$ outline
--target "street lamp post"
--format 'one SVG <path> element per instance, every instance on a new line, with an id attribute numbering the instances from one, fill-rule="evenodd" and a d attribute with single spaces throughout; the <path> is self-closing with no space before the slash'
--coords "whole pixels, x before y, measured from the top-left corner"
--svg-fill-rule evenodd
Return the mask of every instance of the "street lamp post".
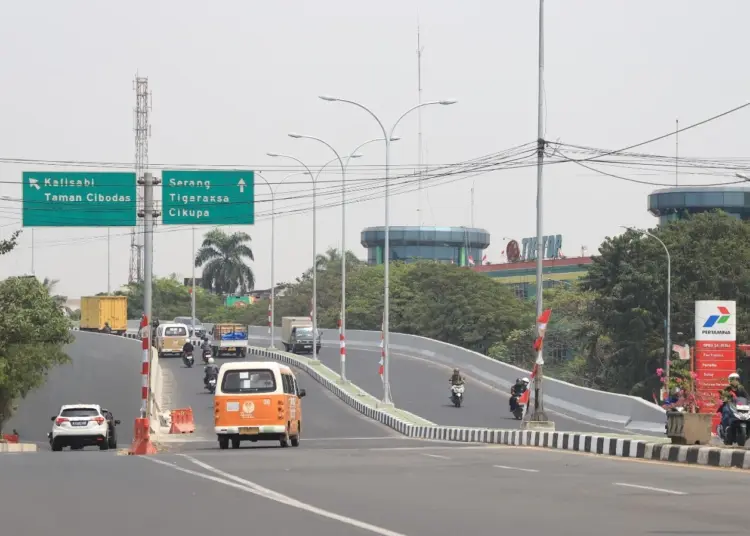
<path id="1" fill-rule="evenodd" d="M 341 241 L 341 279 L 340 334 L 345 342 L 346 328 L 346 212 L 346 171 L 351 160 L 363 156 L 357 153 L 358 150 L 370 143 L 383 140 L 383 138 L 372 139 L 365 142 L 356 147 L 346 158 L 345 162 L 343 162 L 338 152 L 326 141 L 313 136 L 290 133 L 289 136 L 298 139 L 309 139 L 317 141 L 325 145 L 334 153 L 336 157 L 322 166 L 318 174 L 328 165 L 334 161 L 338 160 L 341 168 L 342 180 L 341 184 L 342 196 L 341 204 L 342 210 Z M 346 382 L 346 355 L 345 348 L 342 343 L 340 355 L 340 377 L 342 382 Z M 395 141 L 401 138 L 395 137 L 390 140 Z"/>
<path id="2" fill-rule="evenodd" d="M 262 172 L 258 171 L 254 173 L 268 186 L 271 196 L 271 284 L 270 307 L 271 311 L 270 338 L 269 348 L 275 349 L 275 288 L 276 284 L 275 275 L 275 219 L 276 215 L 275 206 L 275 197 L 276 191 L 262 174 Z M 296 172 L 287 175 L 276 185 L 276 189 L 287 179 L 293 176 L 306 174 L 306 172 Z"/>
<path id="3" fill-rule="evenodd" d="M 336 158 L 332 161 L 338 160 L 341 169 L 342 193 L 342 226 L 341 249 L 341 309 L 340 313 L 341 331 L 341 335 L 345 335 L 345 307 L 346 285 L 346 260 L 345 237 L 345 197 L 346 167 L 339 154 L 332 145 L 318 137 L 290 133 L 289 137 L 300 139 L 309 139 L 317 141 L 325 145 L 334 153 Z M 346 356 L 343 350 L 340 353 L 340 377 L 342 382 L 346 382 Z M 331 162 L 328 162 L 321 168 L 320 172 Z M 355 156 L 351 154 L 350 158 Z"/>
<path id="4" fill-rule="evenodd" d="M 663 241 L 653 234 L 646 230 L 623 226 L 626 229 L 649 236 L 661 244 L 666 254 L 667 262 L 667 305 L 665 333 L 665 385 L 669 386 L 670 370 L 671 344 L 671 256 L 667 247 Z"/>
<path id="5" fill-rule="evenodd" d="M 295 157 L 290 155 L 269 152 L 267 155 L 271 157 L 287 158 L 297 162 L 306 170 L 306 174 L 310 176 L 312 182 L 313 200 L 313 227 L 312 231 L 313 235 L 312 243 L 313 255 L 312 253 L 313 265 L 312 267 L 313 271 L 313 337 L 313 361 L 318 361 L 317 350 L 317 273 L 316 267 L 317 253 L 317 245 L 316 241 L 317 231 L 316 227 L 317 221 L 316 186 L 316 180 L 310 170 L 302 161 Z"/>
<path id="6" fill-rule="evenodd" d="M 383 324 L 383 339 L 384 367 L 383 386 L 384 390 L 382 402 L 385 405 L 393 405 L 390 388 L 389 319 L 389 275 L 390 253 L 389 234 L 390 229 L 389 190 L 390 145 L 395 129 L 402 119 L 411 112 L 426 106 L 435 105 L 450 105 L 456 103 L 456 100 L 444 100 L 421 103 L 406 110 L 397 120 L 388 132 L 381 120 L 369 108 L 355 101 L 328 96 L 319 96 L 324 101 L 347 103 L 363 109 L 375 119 L 381 129 L 385 143 L 385 212 L 384 217 L 385 223 L 384 268 L 384 301 Z"/>

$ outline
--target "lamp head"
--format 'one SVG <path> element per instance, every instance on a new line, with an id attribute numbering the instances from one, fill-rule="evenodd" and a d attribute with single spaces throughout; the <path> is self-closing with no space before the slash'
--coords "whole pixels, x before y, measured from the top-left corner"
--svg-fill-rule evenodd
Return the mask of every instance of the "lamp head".
<path id="1" fill-rule="evenodd" d="M 278 157 L 279 155 L 278 153 L 268 152 L 267 151 L 267 156 L 272 157 Z"/>
<path id="2" fill-rule="evenodd" d="M 439 104 L 444 105 L 451 105 L 457 103 L 458 101 L 454 99 L 449 99 L 447 100 L 441 100 L 440 99 Z"/>
<path id="3" fill-rule="evenodd" d="M 391 142 L 397 141 L 401 140 L 401 137 L 397 136 L 392 136 L 390 139 Z"/>
<path id="4" fill-rule="evenodd" d="M 349 156 L 349 158 L 358 158 L 362 157 L 362 154 L 358 153 L 354 153 Z"/>
<path id="5" fill-rule="evenodd" d="M 288 136 L 292 138 L 298 139 L 303 137 L 302 135 L 293 132 L 288 134 Z"/>
<path id="6" fill-rule="evenodd" d="M 334 97 L 325 95 L 322 95 L 318 97 L 324 101 L 333 102 L 338 101 L 339 99 Z"/>

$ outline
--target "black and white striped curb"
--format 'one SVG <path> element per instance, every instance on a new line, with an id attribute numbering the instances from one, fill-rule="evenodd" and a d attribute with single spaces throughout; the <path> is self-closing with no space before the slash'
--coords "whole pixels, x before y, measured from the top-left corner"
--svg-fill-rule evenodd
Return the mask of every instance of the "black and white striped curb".
<path id="1" fill-rule="evenodd" d="M 313 366 L 286 352 L 250 347 L 252 354 L 278 361 L 301 369 L 347 404 L 362 414 L 387 426 L 410 438 L 419 439 L 547 448 L 620 457 L 711 466 L 750 469 L 750 450 L 699 446 L 685 446 L 571 432 L 558 432 L 523 430 L 508 430 L 452 427 L 435 425 L 431 426 L 418 426 L 393 416 L 384 411 L 365 404 L 317 371 L 317 366 Z"/>

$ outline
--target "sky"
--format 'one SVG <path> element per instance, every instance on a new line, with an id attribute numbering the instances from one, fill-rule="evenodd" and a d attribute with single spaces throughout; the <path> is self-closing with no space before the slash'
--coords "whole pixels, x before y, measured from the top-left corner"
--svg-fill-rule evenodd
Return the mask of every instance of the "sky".
<path id="1" fill-rule="evenodd" d="M 134 75 L 147 77 L 152 96 L 149 161 L 157 175 L 162 164 L 227 166 L 260 171 L 273 184 L 300 166 L 266 156 L 266 152 L 291 153 L 316 171 L 334 155 L 320 142 L 288 138 L 289 131 L 321 137 L 345 156 L 363 141 L 383 136 L 376 122 L 363 111 L 347 104 L 323 102 L 317 95 L 334 95 L 367 105 L 389 126 L 417 101 L 417 26 L 422 36 L 422 101 L 457 99 L 455 105 L 425 107 L 422 112 L 423 164 L 445 166 L 500 152 L 537 139 L 538 2 L 529 0 L 381 0 L 377 2 L 334 0 L 268 2 L 171 0 L 116 3 L 42 0 L 0 3 L 0 82 L 0 218 L 0 238 L 21 227 L 21 172 L 101 169 L 7 162 L 14 159 L 133 163 Z M 546 0 L 545 5 L 544 136 L 548 141 L 614 150 L 673 131 L 678 118 L 682 127 L 748 102 L 750 77 L 744 65 L 750 3 L 744 0 L 707 3 L 699 0 Z M 391 225 L 470 226 L 474 188 L 474 224 L 491 232 L 488 260 L 499 259 L 507 241 L 535 235 L 536 169 L 525 166 L 434 184 L 391 196 Z M 562 234 L 564 255 L 577 256 L 585 245 L 592 254 L 606 237 L 620 234 L 622 225 L 653 227 L 657 220 L 646 211 L 647 194 L 658 187 L 619 180 L 571 163 L 544 167 L 544 234 Z M 123 228 L 93 228 L 36 228 L 25 228 L 17 248 L 0 259 L 0 277 L 33 273 L 59 280 L 57 292 L 74 298 L 117 288 L 128 281 L 130 232 Z M 276 208 L 276 281 L 292 280 L 312 264 L 310 180 L 299 175 L 278 188 Z M 372 142 L 348 168 L 350 185 L 373 184 L 373 199 L 346 206 L 346 247 L 365 259 L 360 230 L 384 223 L 383 175 L 384 145 Z M 680 157 L 731 158 L 748 154 L 748 108 L 679 135 Z M 158 226 L 154 238 L 154 274 L 191 276 L 192 230 L 188 227 Z M 331 167 L 320 176 L 317 221 L 317 251 L 341 247 L 340 175 Z M 230 226 L 226 229 L 251 234 L 257 289 L 270 287 L 271 224 L 268 187 L 256 183 L 256 223 L 252 226 Z M 412 174 L 419 161 L 417 112 L 400 122 L 390 156 L 393 176 Z M 656 184 L 674 184 L 674 171 L 601 167 L 597 169 Z M 733 180 L 732 177 L 681 174 L 679 184 L 706 184 Z M 674 137 L 638 149 L 646 153 L 675 156 Z M 211 227 L 197 227 L 197 243 Z"/>

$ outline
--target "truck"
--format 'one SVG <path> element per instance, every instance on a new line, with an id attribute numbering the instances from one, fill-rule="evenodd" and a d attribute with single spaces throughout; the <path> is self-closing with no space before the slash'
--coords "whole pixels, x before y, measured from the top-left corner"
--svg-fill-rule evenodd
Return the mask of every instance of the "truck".
<path id="1" fill-rule="evenodd" d="M 81 310 L 80 331 L 99 332 L 99 333 L 108 332 L 119 335 L 124 335 L 127 330 L 127 318 L 128 300 L 127 296 L 90 296 L 81 298 Z M 104 328 L 108 325 L 109 329 Z"/>
<path id="2" fill-rule="evenodd" d="M 300 353 L 313 353 L 313 327 L 312 320 L 308 317 L 282 317 L 282 342 L 286 351 L 297 354 Z M 321 350 L 320 331 L 317 335 L 316 346 L 317 352 Z"/>
<path id="3" fill-rule="evenodd" d="M 214 324 L 210 331 L 210 343 L 214 357 L 218 357 L 228 354 L 244 358 L 248 355 L 248 328 L 242 324 L 224 323 L 218 324 Z"/>

